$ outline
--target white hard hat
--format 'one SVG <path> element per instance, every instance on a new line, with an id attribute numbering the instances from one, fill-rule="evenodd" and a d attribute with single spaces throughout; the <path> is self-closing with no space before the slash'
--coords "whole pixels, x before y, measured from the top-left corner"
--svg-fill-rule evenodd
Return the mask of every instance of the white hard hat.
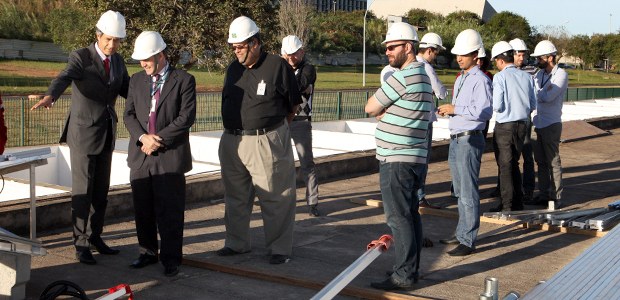
<path id="1" fill-rule="evenodd" d="M 256 35 L 260 31 L 258 27 L 255 22 L 251 19 L 245 16 L 241 16 L 232 21 L 229 28 L 229 32 L 228 43 L 240 43 Z"/>
<path id="2" fill-rule="evenodd" d="M 166 48 L 166 44 L 161 36 L 158 32 L 152 31 L 144 31 L 135 39 L 134 51 L 131 57 L 136 60 L 145 60 L 151 57 L 156 54 L 162 52 Z"/>
<path id="3" fill-rule="evenodd" d="M 531 54 L 532 57 L 536 57 L 549 54 L 554 55 L 558 52 L 556 48 L 551 41 L 547 40 L 543 40 L 537 44 L 535 48 L 534 53 Z"/>
<path id="4" fill-rule="evenodd" d="M 483 47 L 482 39 L 480 35 L 476 30 L 470 29 L 466 29 L 457 35 L 454 46 L 451 50 L 451 54 L 461 55 L 465 55 L 475 51 Z"/>
<path id="5" fill-rule="evenodd" d="M 292 35 L 291 35 L 284 37 L 282 41 L 281 53 L 284 54 L 292 54 L 296 52 L 301 48 L 303 47 L 302 41 L 296 36 Z"/>
<path id="6" fill-rule="evenodd" d="M 430 32 L 424 35 L 420 41 L 420 48 L 437 48 L 443 50 L 447 49 L 443 46 L 441 37 L 438 34 Z"/>
<path id="7" fill-rule="evenodd" d="M 381 43 L 384 44 L 388 42 L 401 40 L 418 41 L 418 37 L 416 29 L 411 25 L 407 23 L 403 22 L 394 22 L 390 27 L 387 32 L 386 39 Z"/>
<path id="8" fill-rule="evenodd" d="M 495 59 L 498 55 L 503 54 L 514 49 L 512 47 L 508 42 L 504 41 L 498 41 L 492 48 L 491 55 L 491 59 Z"/>
<path id="9" fill-rule="evenodd" d="M 509 41 L 509 43 L 515 51 L 528 51 L 528 49 L 524 41 L 518 38 L 512 39 L 514 40 Z"/>
<path id="10" fill-rule="evenodd" d="M 484 48 L 484 46 L 481 46 L 480 50 L 479 48 L 478 51 L 478 58 L 485 58 L 486 56 L 486 52 Z"/>
<path id="11" fill-rule="evenodd" d="M 115 11 L 109 10 L 102 14 L 97 23 L 96 26 L 101 32 L 107 35 L 117 38 L 126 38 L 126 23 L 125 19 L 121 13 Z"/>

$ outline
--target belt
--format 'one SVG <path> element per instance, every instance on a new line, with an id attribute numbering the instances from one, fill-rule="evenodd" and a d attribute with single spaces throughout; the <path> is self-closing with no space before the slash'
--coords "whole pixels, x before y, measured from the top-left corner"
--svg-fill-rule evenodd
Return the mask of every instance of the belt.
<path id="1" fill-rule="evenodd" d="M 311 116 L 295 116 L 293 119 L 293 121 L 311 121 Z"/>
<path id="2" fill-rule="evenodd" d="M 470 130 L 466 131 L 451 135 L 450 136 L 451 139 L 455 139 L 464 136 L 482 135 L 484 133 L 480 130 Z"/>
<path id="3" fill-rule="evenodd" d="M 243 129 L 224 129 L 224 132 L 230 134 L 238 136 L 252 135 L 253 136 L 259 135 L 263 135 L 280 127 L 284 122 L 284 120 L 281 121 L 269 127 L 258 129 L 245 130 Z"/>

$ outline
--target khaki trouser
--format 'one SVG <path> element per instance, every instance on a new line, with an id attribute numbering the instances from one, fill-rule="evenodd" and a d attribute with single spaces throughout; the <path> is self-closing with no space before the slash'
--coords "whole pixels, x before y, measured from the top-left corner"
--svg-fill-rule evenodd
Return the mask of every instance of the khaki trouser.
<path id="1" fill-rule="evenodd" d="M 292 240 L 295 217 L 296 200 L 295 181 L 295 168 L 290 135 L 288 124 L 285 122 L 281 127 L 262 135 L 253 135 L 240 136 L 224 133 L 221 138 L 219 149 L 219 155 L 225 192 L 225 200 L 226 204 L 225 213 L 226 237 L 225 246 L 239 252 L 251 251 L 250 220 L 255 196 L 258 196 L 262 213 L 265 237 L 265 247 L 273 254 L 292 255 Z"/>

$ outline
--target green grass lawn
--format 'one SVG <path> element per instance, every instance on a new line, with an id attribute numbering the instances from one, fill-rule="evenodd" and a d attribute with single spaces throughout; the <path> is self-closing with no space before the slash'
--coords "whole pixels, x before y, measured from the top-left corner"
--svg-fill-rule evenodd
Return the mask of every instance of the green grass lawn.
<path id="1" fill-rule="evenodd" d="M 44 93 L 52 79 L 65 67 L 66 63 L 45 62 L 16 60 L 0 60 L 0 91 L 4 95 L 24 95 L 36 93 Z M 340 90 L 363 89 L 362 83 L 363 67 L 359 66 L 317 66 L 317 90 Z M 567 70 L 569 74 L 569 87 L 586 86 L 620 86 L 620 75 L 591 70 L 572 70 Z M 217 71 L 210 71 L 203 69 L 193 69 L 189 72 L 196 77 L 197 88 L 200 92 L 221 90 L 223 82 L 223 72 Z M 366 69 L 366 88 L 375 88 L 379 86 L 379 76 L 382 66 L 368 65 Z M 451 87 L 454 83 L 458 69 L 436 69 L 437 73 L 440 79 L 446 86 Z M 131 75 L 141 70 L 140 66 L 136 64 L 128 65 L 128 70 Z M 496 73 L 497 69 L 491 72 Z M 69 89 L 66 93 L 71 93 Z"/>

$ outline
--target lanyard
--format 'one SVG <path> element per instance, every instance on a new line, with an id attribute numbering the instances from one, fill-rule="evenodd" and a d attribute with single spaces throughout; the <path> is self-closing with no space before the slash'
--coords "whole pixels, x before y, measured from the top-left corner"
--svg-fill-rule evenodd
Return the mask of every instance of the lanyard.
<path id="1" fill-rule="evenodd" d="M 454 93 L 453 102 L 452 104 L 455 104 L 458 94 L 460 94 L 460 91 L 463 86 L 466 79 L 469 74 L 469 72 L 468 72 L 464 74 L 466 75 L 461 75 L 462 77 L 462 81 L 461 79 L 460 84 L 455 94 Z"/>
<path id="2" fill-rule="evenodd" d="M 542 70 L 543 74 L 542 72 L 542 84 L 540 88 L 540 89 L 544 89 L 542 88 L 551 80 L 552 76 L 552 74 L 549 74 L 549 76 L 547 80 L 544 80 L 545 76 L 545 74 L 544 70 Z"/>
<path id="3" fill-rule="evenodd" d="M 160 79 L 156 81 L 152 81 L 151 84 L 151 97 L 155 97 L 154 96 L 157 90 L 159 90 L 166 80 L 169 74 L 169 69 L 167 68 L 163 75 L 161 75 Z"/>

